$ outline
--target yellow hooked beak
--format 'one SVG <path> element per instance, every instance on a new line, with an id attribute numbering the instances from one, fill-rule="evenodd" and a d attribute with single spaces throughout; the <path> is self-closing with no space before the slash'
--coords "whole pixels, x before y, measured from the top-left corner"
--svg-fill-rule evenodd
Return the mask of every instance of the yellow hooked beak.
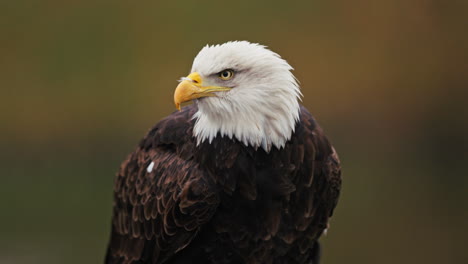
<path id="1" fill-rule="evenodd" d="M 215 86 L 202 86 L 202 78 L 197 72 L 193 72 L 181 81 L 177 87 L 174 94 L 174 102 L 177 109 L 181 110 L 180 104 L 186 102 L 199 98 L 203 97 L 212 96 L 216 96 L 215 92 L 228 91 L 232 88 L 227 87 Z"/>

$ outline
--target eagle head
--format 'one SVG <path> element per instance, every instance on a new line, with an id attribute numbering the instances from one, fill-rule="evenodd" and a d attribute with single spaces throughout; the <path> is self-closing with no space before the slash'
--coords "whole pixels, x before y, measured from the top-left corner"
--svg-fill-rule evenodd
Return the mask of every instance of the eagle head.
<path id="1" fill-rule="evenodd" d="M 194 59 L 191 72 L 188 76 L 182 78 L 174 93 L 174 100 L 176 107 L 180 110 L 181 103 L 193 100 L 198 106 L 198 110 L 194 116 L 195 122 L 193 134 L 199 144 L 207 140 L 210 144 L 217 136 L 234 138 L 246 145 L 256 148 L 260 147 L 269 152 L 272 147 L 282 148 L 290 138 L 298 121 L 300 108 L 298 101 L 302 95 L 295 77 L 291 72 L 293 68 L 276 53 L 266 48 L 265 46 L 244 41 L 234 41 L 219 45 L 205 46 Z"/>

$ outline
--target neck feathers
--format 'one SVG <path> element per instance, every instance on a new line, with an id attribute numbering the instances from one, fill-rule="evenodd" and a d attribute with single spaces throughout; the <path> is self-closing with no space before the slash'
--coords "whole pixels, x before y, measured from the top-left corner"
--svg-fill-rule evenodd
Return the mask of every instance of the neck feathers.
<path id="1" fill-rule="evenodd" d="M 279 102 L 269 99 L 270 103 L 256 104 L 247 104 L 251 106 L 248 108 L 246 104 L 238 105 L 233 101 L 227 102 L 223 98 L 213 97 L 198 101 L 198 110 L 193 117 L 196 120 L 193 132 L 198 144 L 207 141 L 210 143 L 218 136 L 237 140 L 241 142 L 246 146 L 251 146 L 255 148 L 261 147 L 268 153 L 273 146 L 279 149 L 284 147 L 286 143 L 291 137 L 294 131 L 296 123 L 299 119 L 299 103 L 295 96 L 293 100 L 285 102 L 283 98 L 279 98 Z"/>

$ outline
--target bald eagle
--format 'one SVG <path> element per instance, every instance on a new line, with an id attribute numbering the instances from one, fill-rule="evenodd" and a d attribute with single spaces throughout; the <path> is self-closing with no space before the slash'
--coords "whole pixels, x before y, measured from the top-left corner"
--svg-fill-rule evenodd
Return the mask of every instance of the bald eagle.
<path id="1" fill-rule="evenodd" d="M 308 110 L 299 104 L 301 94 L 297 81 L 291 72 L 292 68 L 284 59 L 264 46 L 243 41 L 203 47 L 194 60 L 191 73 L 181 80 L 175 91 L 174 100 L 178 110 L 155 125 L 123 163 L 115 179 L 112 227 L 105 263 L 169 263 L 318 263 L 320 257 L 319 238 L 327 227 L 338 199 L 341 182 L 339 159 L 334 149 Z M 181 109 L 181 104 L 188 101 L 195 103 Z"/>

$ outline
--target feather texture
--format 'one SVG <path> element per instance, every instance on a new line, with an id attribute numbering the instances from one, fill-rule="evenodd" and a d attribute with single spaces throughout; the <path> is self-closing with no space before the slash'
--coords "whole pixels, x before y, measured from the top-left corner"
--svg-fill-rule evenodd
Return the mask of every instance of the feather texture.
<path id="1" fill-rule="evenodd" d="M 338 200 L 341 182 L 339 159 L 333 148 L 309 112 L 301 106 L 299 120 L 291 137 L 281 149 L 273 148 L 268 152 L 263 149 L 245 145 L 236 139 L 218 135 L 211 143 L 205 142 L 198 145 L 192 133 L 195 121 L 192 117 L 198 110 L 197 105 L 191 105 L 159 122 L 145 137 L 134 152 L 123 162 L 115 180 L 114 205 L 111 236 L 105 263 L 307 263 L 317 264 L 320 254 L 318 239 L 326 227 Z M 146 170 L 153 163 L 151 173 Z"/>

